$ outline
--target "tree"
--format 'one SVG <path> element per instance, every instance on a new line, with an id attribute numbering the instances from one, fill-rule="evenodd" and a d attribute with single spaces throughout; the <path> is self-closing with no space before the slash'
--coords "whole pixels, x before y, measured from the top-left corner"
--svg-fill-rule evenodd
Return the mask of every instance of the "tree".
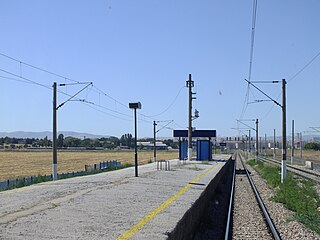
<path id="1" fill-rule="evenodd" d="M 125 146 L 128 146 L 130 148 L 134 145 L 133 138 L 132 139 L 132 134 L 128 134 L 130 133 L 122 135 L 120 139 L 120 143 Z"/>
<path id="2" fill-rule="evenodd" d="M 58 137 L 57 142 L 57 146 L 58 148 L 62 148 L 64 143 L 64 135 L 63 134 L 59 134 Z"/>
<path id="3" fill-rule="evenodd" d="M 171 139 L 166 139 L 168 140 L 164 140 L 163 143 L 173 148 L 174 149 L 178 149 L 179 147 L 179 143 L 177 142 L 175 142 Z"/>
<path id="4" fill-rule="evenodd" d="M 80 147 L 82 145 L 81 140 L 82 139 L 71 137 L 66 137 L 64 140 L 64 147 Z"/>
<path id="5" fill-rule="evenodd" d="M 44 139 L 44 147 L 48 147 L 49 145 L 48 137 L 46 136 Z"/>

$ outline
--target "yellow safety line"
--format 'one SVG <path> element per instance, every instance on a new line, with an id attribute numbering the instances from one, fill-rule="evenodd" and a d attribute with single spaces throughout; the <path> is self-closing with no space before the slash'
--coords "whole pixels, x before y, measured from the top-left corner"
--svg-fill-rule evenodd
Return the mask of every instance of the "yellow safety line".
<path id="1" fill-rule="evenodd" d="M 118 240 L 126 240 L 133 236 L 135 234 L 141 229 L 150 221 L 170 205 L 178 198 L 186 192 L 186 191 L 193 185 L 189 183 L 174 195 L 169 198 L 164 202 L 160 205 L 154 209 L 147 215 L 143 218 L 136 224 L 132 226 L 132 227 L 116 239 Z M 195 183 L 198 181 L 215 167 L 218 165 L 215 165 L 205 171 L 191 181 L 191 183 Z"/>

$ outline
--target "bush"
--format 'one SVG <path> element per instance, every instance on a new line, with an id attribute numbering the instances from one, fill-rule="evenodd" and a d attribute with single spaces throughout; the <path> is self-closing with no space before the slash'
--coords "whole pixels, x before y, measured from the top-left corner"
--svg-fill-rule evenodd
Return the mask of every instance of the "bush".
<path id="1" fill-rule="evenodd" d="M 304 150 L 316 150 L 316 151 L 320 150 L 320 143 L 312 142 L 308 143 L 306 143 L 303 147 Z"/>

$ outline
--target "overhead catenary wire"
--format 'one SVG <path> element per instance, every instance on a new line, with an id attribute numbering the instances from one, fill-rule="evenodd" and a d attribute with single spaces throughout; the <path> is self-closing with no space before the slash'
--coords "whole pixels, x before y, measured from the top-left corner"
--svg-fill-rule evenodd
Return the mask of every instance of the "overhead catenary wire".
<path id="1" fill-rule="evenodd" d="M 320 56 L 320 52 L 319 52 L 309 61 L 297 72 L 290 78 L 289 77 L 288 82 L 292 81 L 294 79 L 300 74 L 309 66 Z"/>
<path id="2" fill-rule="evenodd" d="M 19 63 L 20 65 L 20 74 L 22 74 L 22 68 L 21 70 L 22 65 L 24 65 L 35 69 L 46 73 L 57 77 L 61 78 L 77 83 L 81 82 L 64 76 L 42 68 L 36 66 L 22 61 L 12 57 L 0 52 L 0 55 L 4 57 Z"/>
<path id="3" fill-rule="evenodd" d="M 1 71 L 12 76 L 15 76 L 16 77 L 24 80 L 28 82 L 27 83 L 33 84 L 36 85 L 49 89 L 51 89 L 51 86 L 50 86 L 43 84 L 39 83 L 28 78 L 23 77 L 9 71 L 2 69 L 0 69 L 0 71 Z"/>
<path id="4" fill-rule="evenodd" d="M 30 79 L 16 74 L 3 69 L 0 69 L 0 71 L 18 78 L 18 79 L 2 76 L 0 77 L 7 79 L 22 82 L 28 84 L 33 84 L 50 90 L 50 91 L 52 90 L 52 86 L 45 85 Z M 101 105 L 95 104 L 82 99 L 76 98 L 74 98 L 74 99 L 83 103 L 94 105 L 101 108 L 115 113 L 129 117 L 131 117 L 130 115 L 121 113 L 117 111 L 115 111 L 109 108 L 105 107 Z M 71 100 L 72 97 L 74 97 L 73 95 L 66 93 L 60 90 L 58 90 L 59 93 L 64 95 L 67 96 Z M 117 116 L 110 114 L 109 115 L 117 118 Z M 118 118 L 123 120 L 123 118 L 118 117 Z M 19 80 L 19 78 L 22 79 L 24 80 Z M 85 88 L 81 90 L 81 91 L 85 89 L 86 87 Z M 62 105 L 66 103 L 64 101 L 64 103 Z"/>
<path id="5" fill-rule="evenodd" d="M 14 81 L 19 82 L 30 84 L 32 84 L 32 83 L 28 81 L 15 78 L 5 76 L 1 76 L 0 74 L 0 78 L 1 78 Z"/>
<path id="6" fill-rule="evenodd" d="M 92 85 L 92 82 L 90 83 L 84 87 L 76 93 L 73 95 L 68 99 L 59 105 L 57 108 L 58 109 L 64 105 L 64 104 L 68 102 L 74 98 L 83 91 L 91 85 Z M 65 85 L 63 84 L 61 85 L 59 86 L 61 86 Z"/>
<path id="7" fill-rule="evenodd" d="M 176 101 L 182 91 L 185 87 L 186 86 L 182 86 L 179 90 L 177 94 L 173 100 L 164 110 L 157 114 L 153 115 L 149 115 L 149 116 L 145 115 L 143 116 L 150 118 L 156 117 L 161 115 L 168 111 L 173 105 Z"/>
<path id="8" fill-rule="evenodd" d="M 0 55 L 4 57 L 14 61 L 20 64 L 20 66 L 23 65 L 30 67 L 35 69 L 46 73 L 69 81 L 74 82 L 74 84 L 79 84 L 88 83 L 90 82 L 83 82 L 73 79 L 51 71 L 45 69 L 23 61 L 17 59 L 0 52 Z M 113 100 L 119 104 L 129 109 L 127 106 L 119 101 L 112 97 L 108 94 L 97 87 L 98 86 L 93 85 L 94 89 L 99 92 L 105 96 L 106 96 Z M 20 74 L 22 79 L 22 72 L 20 69 Z M 15 75 L 15 76 L 20 77 L 19 75 Z M 70 84 L 65 84 L 68 85 L 72 85 Z"/>
<path id="9" fill-rule="evenodd" d="M 299 70 L 291 77 L 289 78 L 287 82 L 291 82 L 293 80 L 299 75 L 307 68 L 320 56 L 320 52 L 319 52 L 314 56 Z M 274 109 L 274 105 L 272 105 L 270 109 L 267 112 L 262 119 L 266 119 L 272 111 Z M 276 98 L 277 102 L 281 96 L 281 93 L 279 93 L 278 97 Z"/>
<path id="10" fill-rule="evenodd" d="M 9 56 L 3 53 L 0 53 L 1 56 L 5 57 L 14 61 L 20 64 L 20 76 L 2 69 L 0 69 L 0 71 L 2 71 L 13 76 L 23 79 L 30 83 L 45 87 L 48 89 L 51 89 L 51 86 L 47 86 L 45 85 L 29 79 L 22 76 L 22 73 L 21 66 L 24 65 L 35 69 L 46 73 L 69 81 L 74 82 L 74 84 L 82 84 L 83 82 L 78 81 L 62 75 L 42 68 L 36 66 L 22 61 L 15 58 Z M 108 94 L 100 89 L 94 85 L 93 84 L 94 89 L 105 96 L 106 96 L 113 100 L 117 103 L 123 106 L 128 109 L 129 109 L 126 105 L 112 97 Z M 70 97 L 72 96 L 62 91 L 58 91 L 58 92 L 68 96 Z M 96 104 L 96 106 L 106 109 L 109 111 L 111 110 L 110 108 L 106 108 Z M 112 111 L 114 112 L 123 115 L 128 116 L 117 111 Z M 141 120 L 145 122 L 151 123 L 151 121 Z M 70 84 L 64 84 L 67 85 L 72 85 Z M 142 115 L 140 112 L 139 115 Z M 143 115 L 147 117 L 149 116 Z"/>
<path id="11" fill-rule="evenodd" d="M 250 47 L 249 66 L 248 77 L 249 83 L 251 80 L 252 71 L 253 59 L 254 47 L 255 39 L 256 20 L 257 18 L 257 0 L 253 0 L 253 10 L 252 17 L 251 38 Z M 247 109 L 250 96 L 250 85 L 248 82 L 244 101 L 240 118 L 244 118 L 243 117 Z"/>
<path id="12" fill-rule="evenodd" d="M 128 106 L 105 92 L 93 84 L 93 82 L 82 82 L 62 75 L 45 69 L 23 61 L 17 59 L 0 52 L 0 56 L 2 56 L 18 63 L 19 64 L 20 72 L 19 74 L 16 74 L 3 69 L 0 69 L 3 72 L 12 76 L 16 77 L 17 79 L 4 76 L 0 76 L 2 78 L 15 81 L 36 85 L 52 90 L 52 86 L 43 84 L 22 76 L 22 66 L 24 65 L 40 71 L 60 78 L 66 81 L 70 81 L 74 83 L 68 83 L 60 84 L 60 86 L 64 86 L 84 84 L 88 84 L 88 85 L 75 94 L 71 95 L 67 93 L 60 90 L 56 91 L 69 97 L 69 99 L 58 106 L 58 108 L 65 104 L 66 102 L 71 101 L 78 101 L 90 106 L 93 109 L 97 111 L 102 112 L 113 117 L 121 119 L 127 121 L 133 121 L 131 120 L 122 118 L 118 116 L 99 110 L 98 108 L 109 111 L 115 114 L 120 115 L 127 117 L 132 117 L 128 114 L 122 113 L 116 110 L 113 110 L 107 107 L 82 99 L 76 98 L 75 96 L 91 85 L 94 91 L 100 95 L 107 97 L 115 102 L 115 103 L 120 105 L 129 110 L 130 110 Z M 142 113 L 137 113 L 142 117 L 150 119 L 154 119 L 152 117 L 161 115 L 162 114 L 170 109 L 183 89 L 183 86 L 179 91 L 173 102 L 163 111 L 161 113 L 151 116 L 146 115 Z M 140 120 L 147 123 L 151 124 L 154 122 L 143 119 Z"/>

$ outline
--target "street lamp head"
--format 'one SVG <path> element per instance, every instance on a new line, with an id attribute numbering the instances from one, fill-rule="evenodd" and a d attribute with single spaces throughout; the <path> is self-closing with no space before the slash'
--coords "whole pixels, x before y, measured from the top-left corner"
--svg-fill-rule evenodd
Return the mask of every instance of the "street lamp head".
<path id="1" fill-rule="evenodd" d="M 132 109 L 141 109 L 141 103 L 139 102 L 135 102 L 133 103 L 129 103 L 129 108 Z"/>

